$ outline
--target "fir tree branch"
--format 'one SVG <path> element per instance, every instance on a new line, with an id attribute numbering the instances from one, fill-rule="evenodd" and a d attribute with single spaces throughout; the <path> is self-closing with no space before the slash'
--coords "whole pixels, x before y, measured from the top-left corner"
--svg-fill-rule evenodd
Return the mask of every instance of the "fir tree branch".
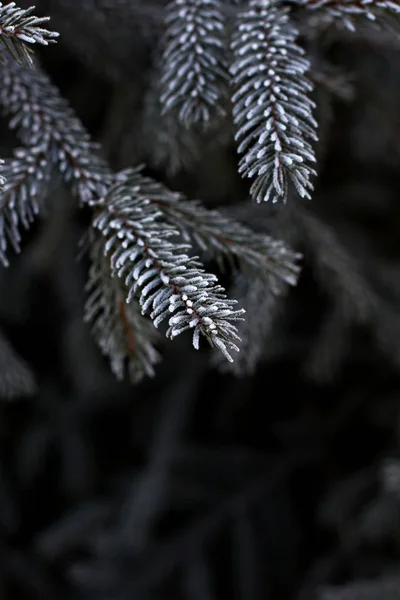
<path id="1" fill-rule="evenodd" d="M 297 256 L 281 244 L 265 236 L 259 236 L 215 212 L 208 213 L 199 203 L 177 202 L 178 196 L 160 184 L 135 171 L 115 176 L 105 161 L 96 154 L 96 148 L 81 124 L 59 93 L 39 70 L 26 70 L 8 59 L 0 68 L 4 84 L 0 92 L 0 102 L 11 119 L 11 126 L 17 129 L 22 140 L 35 156 L 39 151 L 44 168 L 58 171 L 83 204 L 90 204 L 98 213 L 94 220 L 95 226 L 109 239 L 106 244 L 107 252 L 113 251 L 112 271 L 125 278 L 130 291 L 127 300 L 132 302 L 134 293 L 146 282 L 140 293 L 144 313 L 152 306 L 151 317 L 156 325 L 168 317 L 169 325 L 167 336 L 172 337 L 191 327 L 194 333 L 194 345 L 198 347 L 200 334 L 204 335 L 212 345 L 217 346 L 231 361 L 230 350 L 237 350 L 238 335 L 232 322 L 243 313 L 232 309 L 233 302 L 227 299 L 215 276 L 204 272 L 199 262 L 187 256 L 188 245 L 172 242 L 170 237 L 180 232 L 212 251 L 214 255 L 232 258 L 245 268 L 260 271 L 272 286 L 276 277 L 294 285 L 298 273 Z M 110 342 L 100 341 L 101 349 L 116 348 Z M 125 211 L 134 220 L 125 230 Z M 115 298 L 108 314 L 115 314 Z M 140 207 L 144 211 L 141 217 L 138 211 Z"/>
<path id="2" fill-rule="evenodd" d="M 71 187 L 83 204 L 104 194 L 112 179 L 110 171 L 105 161 L 97 155 L 98 146 L 91 141 L 90 137 L 68 104 L 39 68 L 27 69 L 6 58 L 0 65 L 0 73 L 2 84 L 0 88 L 0 102 L 4 115 L 10 117 L 10 127 L 16 129 L 23 144 L 31 148 L 40 147 L 49 164 L 61 174 L 65 182 Z"/>
<path id="3" fill-rule="evenodd" d="M 13 58 L 22 64 L 33 66 L 31 54 L 33 50 L 28 46 L 34 44 L 47 45 L 56 42 L 56 38 L 60 35 L 56 32 L 50 31 L 41 27 L 45 22 L 49 21 L 50 17 L 38 17 L 33 14 L 34 6 L 26 9 L 22 9 L 17 6 L 15 2 L 11 2 L 5 5 L 0 1 L 0 42 Z"/>
<path id="4" fill-rule="evenodd" d="M 149 199 L 163 196 L 164 188 L 152 180 L 142 178 L 138 172 L 130 170 L 121 174 L 118 181 L 109 191 L 104 201 L 104 207 L 94 220 L 93 226 L 106 237 L 105 251 L 111 254 L 111 267 L 114 274 L 124 279 L 129 291 L 127 299 L 128 304 L 138 291 L 143 313 L 149 312 L 156 327 L 167 318 L 169 326 L 166 335 L 171 339 L 188 329 L 193 329 L 193 346 L 198 349 L 200 335 L 204 336 L 212 346 L 220 349 L 229 361 L 233 360 L 229 352 L 239 350 L 235 342 L 241 341 L 232 322 L 238 320 L 245 311 L 233 309 L 234 301 L 228 300 L 215 275 L 205 273 L 200 263 L 186 254 L 190 246 L 173 242 L 169 239 L 179 232 L 164 222 L 159 222 L 160 212 L 153 207 Z"/>
<path id="5" fill-rule="evenodd" d="M 231 68 L 234 90 L 233 101 L 233 117 L 236 128 L 236 139 L 239 143 L 238 152 L 243 155 L 239 163 L 239 171 L 244 177 L 255 178 L 250 192 L 257 202 L 282 199 L 286 201 L 289 177 L 294 184 L 301 197 L 309 198 L 312 190 L 311 176 L 317 174 L 311 165 L 315 162 L 315 155 L 311 143 L 317 140 L 316 130 L 317 124 L 312 114 L 314 104 L 307 95 L 312 91 L 312 86 L 306 75 L 310 65 L 297 41 L 298 32 L 289 19 L 288 9 L 273 1 L 250 0 L 249 7 L 237 15 L 232 41 L 233 63 Z"/>
<path id="6" fill-rule="evenodd" d="M 218 347 L 231 359 L 228 350 L 238 349 L 233 340 L 238 341 L 236 329 L 230 321 L 235 320 L 243 311 L 232 311 L 233 302 L 226 299 L 214 275 L 205 274 L 197 261 L 181 253 L 187 250 L 187 246 L 175 244 L 166 239 L 176 231 L 166 225 L 153 222 L 158 215 L 150 206 L 147 218 L 135 220 L 133 233 L 129 230 L 116 232 L 106 244 L 107 254 L 112 248 L 114 260 L 119 259 L 119 272 L 138 280 L 141 271 L 140 283 L 147 281 L 146 288 L 141 292 L 142 304 L 145 312 L 153 302 L 152 318 L 157 326 L 168 314 L 170 326 L 166 334 L 171 338 L 190 327 L 194 331 L 193 344 L 198 347 L 200 334 L 205 335 L 211 344 Z M 0 101 L 13 117 L 12 126 L 18 127 L 23 141 L 33 143 L 43 139 L 42 144 L 47 145 L 48 159 L 55 164 L 83 202 L 98 205 L 106 195 L 108 204 L 101 214 L 95 218 L 95 226 L 106 236 L 113 231 L 114 223 L 122 224 L 126 221 L 118 220 L 120 182 L 111 187 L 112 192 L 106 192 L 114 178 L 106 163 L 95 155 L 90 138 L 72 112 L 43 74 L 30 72 L 5 62 L 4 76 L 8 94 L 0 92 Z M 146 180 L 134 172 L 130 178 L 124 178 L 123 190 L 128 200 L 126 206 L 122 200 L 122 208 L 134 214 L 143 205 L 150 204 L 148 197 L 157 198 L 164 193 L 164 188 L 151 180 Z M 130 274 L 125 271 L 138 257 L 140 262 Z M 146 299 L 150 281 L 154 288 L 161 286 Z M 45 102 L 38 103 L 46 91 Z M 127 301 L 132 301 L 132 286 Z M 126 243 L 131 251 L 126 253 L 124 247 Z M 116 266 L 112 263 L 113 272 Z"/>
<path id="7" fill-rule="evenodd" d="M 13 159 L 7 159 L 0 167 L 1 176 L 7 178 L 0 193 L 0 227 L 1 231 L 0 260 L 4 265 L 8 264 L 6 253 L 10 243 L 17 253 L 20 249 L 19 223 L 27 228 L 38 213 L 52 175 L 58 171 L 66 183 L 70 185 L 82 203 L 98 197 L 105 192 L 111 180 L 111 173 L 106 164 L 96 153 L 97 148 L 67 103 L 38 68 L 28 69 L 6 56 L 0 63 L 0 74 L 2 82 L 0 89 L 0 101 L 2 113 L 10 119 L 10 127 L 17 130 L 18 136 L 25 147 L 15 150 Z"/>
<path id="8" fill-rule="evenodd" d="M 164 43 L 163 68 L 161 101 L 164 113 L 175 108 L 180 121 L 187 127 L 197 124 L 204 127 L 209 125 L 212 118 L 226 115 L 224 106 L 225 86 L 228 76 L 227 60 L 224 50 L 224 40 L 225 20 L 221 0 L 173 0 L 168 4 L 166 17 L 167 29 Z"/>
<path id="9" fill-rule="evenodd" d="M 179 229 L 184 239 L 192 244 L 197 244 L 202 250 L 210 253 L 222 265 L 223 259 L 227 259 L 231 266 L 249 274 L 256 274 L 275 290 L 279 288 L 278 280 L 282 280 L 288 285 L 296 285 L 300 270 L 299 261 L 301 254 L 294 252 L 282 242 L 264 234 L 258 233 L 215 210 L 208 210 L 198 201 L 188 201 L 178 194 L 166 193 L 158 199 L 151 200 L 163 213 L 165 220 Z"/>
<path id="10" fill-rule="evenodd" d="M 363 17 L 372 22 L 384 27 L 388 16 L 400 16 L 400 4 L 399 0 L 296 0 L 296 3 L 303 7 L 307 10 L 312 11 L 324 18 L 327 18 L 340 24 L 350 31 L 356 31 L 356 21 Z"/>
<path id="11" fill-rule="evenodd" d="M 113 277 L 109 257 L 104 254 L 104 242 L 100 235 L 93 228 L 89 233 L 87 243 L 92 263 L 90 269 L 87 287 L 88 297 L 85 307 L 85 321 L 92 324 L 92 332 L 96 341 L 103 353 L 109 358 L 111 369 L 118 379 L 123 379 L 125 372 L 125 365 L 127 361 L 127 371 L 131 381 L 137 383 L 146 375 L 150 377 L 154 375 L 154 365 L 159 362 L 160 357 L 153 344 L 158 338 L 158 333 L 149 320 L 142 316 L 136 298 L 127 305 L 126 300 L 127 291 L 122 281 L 117 277 Z"/>
<path id="12" fill-rule="evenodd" d="M 46 196 L 51 174 L 46 154 L 41 147 L 32 148 L 20 148 L 15 151 L 14 158 L 5 160 L 0 165 L 1 178 L 4 182 L 0 194 L 0 261 L 5 267 L 9 264 L 7 256 L 9 244 L 15 252 L 19 252 L 21 239 L 20 225 L 27 229 L 38 214 Z"/>

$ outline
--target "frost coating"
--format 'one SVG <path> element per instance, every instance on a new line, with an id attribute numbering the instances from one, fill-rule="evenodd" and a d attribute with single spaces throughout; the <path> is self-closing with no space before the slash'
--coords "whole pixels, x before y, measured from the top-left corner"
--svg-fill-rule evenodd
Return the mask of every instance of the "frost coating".
<path id="1" fill-rule="evenodd" d="M 225 22 L 221 0 L 172 0 L 167 7 L 165 46 L 163 61 L 162 94 L 160 98 L 164 113 L 176 108 L 180 121 L 187 127 L 197 124 L 205 127 L 214 116 L 225 116 L 223 104 L 223 84 L 227 79 L 228 71 L 224 45 L 224 34 Z"/>
<path id="2" fill-rule="evenodd" d="M 316 161 L 311 143 L 317 140 L 317 124 L 312 115 L 314 104 L 307 95 L 313 90 L 305 75 L 309 67 L 309 61 L 303 56 L 304 52 L 296 43 L 298 32 L 289 20 L 288 9 L 280 7 L 275 3 L 261 0 L 251 0 L 249 8 L 237 16 L 232 42 L 233 62 L 231 70 L 234 93 L 232 98 L 234 123 L 236 128 L 235 138 L 239 144 L 238 151 L 242 156 L 239 165 L 239 173 L 254 180 L 250 190 L 256 202 L 286 200 L 289 177 L 302 197 L 309 198 L 313 187 L 310 177 L 317 174 L 311 165 Z"/>
<path id="3" fill-rule="evenodd" d="M 105 252 L 110 258 L 111 272 L 123 280 L 128 290 L 128 302 L 138 295 L 143 314 L 149 313 L 156 328 L 164 321 L 168 321 L 167 337 L 172 339 L 188 329 L 193 329 L 193 346 L 198 347 L 199 335 L 204 336 L 212 346 L 219 348 L 228 360 L 232 361 L 231 351 L 239 351 L 237 344 L 240 340 L 233 322 L 239 320 L 244 310 L 234 310 L 235 301 L 226 299 L 225 290 L 218 284 L 216 275 L 205 272 L 198 260 L 190 257 L 186 252 L 191 246 L 172 242 L 170 238 L 178 233 L 173 227 L 159 221 L 160 211 L 148 200 L 163 194 L 163 186 L 130 169 L 119 182 L 110 189 L 103 203 L 104 207 L 94 220 L 93 225 L 106 239 Z M 146 271 L 146 265 L 150 255 L 153 265 L 150 271 Z"/>

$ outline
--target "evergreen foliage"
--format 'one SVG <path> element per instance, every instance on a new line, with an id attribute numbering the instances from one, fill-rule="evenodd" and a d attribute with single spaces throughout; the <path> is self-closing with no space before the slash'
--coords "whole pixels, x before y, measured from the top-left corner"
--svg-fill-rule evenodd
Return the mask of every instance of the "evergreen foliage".
<path id="1" fill-rule="evenodd" d="M 227 60 L 224 45 L 225 22 L 222 0 L 205 0 L 201 3 L 194 0 L 174 0 L 168 4 L 166 19 L 167 28 L 163 61 L 163 70 L 161 100 L 164 112 L 176 108 L 178 119 L 187 127 L 198 124 L 202 126 L 209 124 L 215 113 L 224 115 L 223 84 L 227 77 Z"/>
<path id="2" fill-rule="evenodd" d="M 308 96 L 313 87 L 305 76 L 310 67 L 309 61 L 303 57 L 304 51 L 297 43 L 298 32 L 289 20 L 288 9 L 275 3 L 253 0 L 247 10 L 238 14 L 232 44 L 234 60 L 231 68 L 235 92 L 232 98 L 233 108 L 233 117 L 237 131 L 238 151 L 244 155 L 239 164 L 239 172 L 245 176 L 255 179 L 250 191 L 256 202 L 281 199 L 286 200 L 289 175 L 301 197 L 310 198 L 312 187 L 310 177 L 316 174 L 312 165 L 316 160 L 311 143 L 317 140 L 316 130 L 317 125 L 312 115 L 314 105 Z"/>
<path id="3" fill-rule="evenodd" d="M 232 360 L 230 349 L 238 350 L 239 337 L 231 321 L 244 312 L 233 310 L 215 276 L 203 274 L 201 263 L 188 257 L 189 246 L 173 242 L 170 237 L 182 234 L 189 243 L 195 243 L 217 256 L 234 257 L 245 271 L 250 263 L 255 277 L 273 273 L 290 284 L 295 284 L 298 275 L 297 256 L 266 236 L 256 235 L 195 203 L 176 202 L 168 189 L 134 171 L 129 175 L 114 175 L 69 107 L 39 68 L 30 69 L 29 44 L 54 42 L 57 34 L 40 27 L 47 18 L 33 16 L 33 8 L 22 9 L 11 3 L 1 7 L 2 40 L 12 57 L 4 56 L 1 72 L 3 84 L 0 99 L 4 113 L 11 118 L 11 127 L 17 129 L 23 146 L 0 167 L 4 177 L 1 252 L 2 264 L 8 264 L 7 250 L 10 243 L 18 252 L 21 243 L 20 223 L 26 229 L 38 213 L 53 173 L 58 171 L 83 205 L 102 206 L 102 212 L 93 219 L 93 227 L 105 235 L 105 255 L 111 254 L 111 276 L 123 277 L 128 290 L 128 303 L 136 295 L 145 313 L 151 306 L 150 315 L 156 325 L 168 316 L 167 336 L 172 337 L 189 328 L 193 328 L 193 344 L 198 349 L 200 333 Z M 173 0 L 166 6 L 164 39 L 159 42 L 162 49 L 160 113 L 172 111 L 185 128 L 210 128 L 216 116 L 226 117 L 228 71 L 232 82 L 232 117 L 240 160 L 238 170 L 241 175 L 254 179 L 249 192 L 256 201 L 286 199 L 290 180 L 300 197 L 310 199 L 313 186 L 315 153 L 312 145 L 317 139 L 313 100 L 308 97 L 313 87 L 307 75 L 311 65 L 298 41 L 299 34 L 291 18 L 291 9 L 276 1 L 254 0 L 236 5 L 233 19 L 222 0 L 206 0 L 200 3 L 189 0 Z M 324 12 L 332 17 L 364 14 L 369 19 L 375 19 L 375 11 L 397 12 L 393 3 L 362 3 L 301 2 L 299 7 Z M 100 345 L 111 360 L 114 343 L 108 344 L 101 336 Z M 231 45 L 228 52 L 228 22 L 232 25 Z M 266 284 L 275 286 L 272 278 L 267 277 Z M 118 315 L 117 303 L 110 300 Z"/>
<path id="4" fill-rule="evenodd" d="M 0 402 L 0 599 L 79 600 L 169 599 L 208 600 L 230 597 L 246 600 L 353 600 L 398 598 L 400 549 L 399 382 L 400 293 L 398 227 L 400 8 L 399 0 L 44 0 L 34 7 L 24 0 L 0 5 L 0 146 L 0 399 L 30 398 L 29 402 Z"/>
<path id="5" fill-rule="evenodd" d="M 1 35 L 0 40 L 6 51 L 18 61 L 29 66 L 32 66 L 31 50 L 30 45 L 36 44 L 47 45 L 55 42 L 59 34 L 55 32 L 44 29 L 41 25 L 48 21 L 51 17 L 37 17 L 33 13 L 35 7 L 30 7 L 26 9 L 20 9 L 15 2 L 11 2 L 5 5 L 1 1 L 0 6 L 0 29 Z"/>

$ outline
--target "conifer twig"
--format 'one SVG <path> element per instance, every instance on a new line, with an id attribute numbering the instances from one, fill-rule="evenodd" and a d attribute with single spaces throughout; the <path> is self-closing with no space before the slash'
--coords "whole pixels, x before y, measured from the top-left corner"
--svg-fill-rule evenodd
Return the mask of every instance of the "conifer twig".
<path id="1" fill-rule="evenodd" d="M 233 91 L 233 118 L 236 129 L 236 139 L 239 144 L 238 151 L 242 156 L 239 165 L 239 174 L 254 180 L 250 190 L 253 198 L 256 202 L 286 200 L 290 178 L 301 197 L 310 198 L 313 187 L 311 179 L 316 173 L 313 166 L 316 160 L 312 145 L 317 139 L 317 124 L 313 116 L 314 102 L 308 97 L 313 87 L 306 75 L 311 63 L 304 55 L 304 51 L 297 43 L 298 32 L 289 18 L 289 10 L 275 1 L 250 0 L 248 7 L 238 13 L 235 24 L 232 41 L 233 62 L 231 68 Z"/>
<path id="2" fill-rule="evenodd" d="M 31 45 L 35 44 L 46 45 L 56 42 L 59 33 L 45 29 L 41 26 L 49 21 L 50 17 L 38 17 L 33 14 L 36 6 L 32 6 L 26 9 L 20 9 L 15 2 L 11 2 L 5 5 L 0 1 L 0 42 L 13 58 L 22 64 L 29 66 L 33 66 Z"/>

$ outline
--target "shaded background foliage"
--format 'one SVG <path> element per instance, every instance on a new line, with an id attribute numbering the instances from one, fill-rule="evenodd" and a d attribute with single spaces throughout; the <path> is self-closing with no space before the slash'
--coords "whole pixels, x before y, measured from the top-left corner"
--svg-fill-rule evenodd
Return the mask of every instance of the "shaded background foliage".
<path id="1" fill-rule="evenodd" d="M 316 98 L 321 125 L 320 176 L 312 203 L 290 203 L 283 209 L 250 205 L 245 184 L 236 176 L 236 160 L 228 132 L 221 131 L 221 145 L 213 139 L 178 136 L 153 117 L 149 69 L 157 35 L 157 12 L 163 3 L 144 3 L 141 9 L 128 2 L 84 1 L 80 11 L 72 10 L 73 0 L 37 2 L 39 11 L 52 15 L 52 26 L 62 34 L 59 44 L 41 56 L 43 66 L 71 104 L 116 169 L 145 161 L 151 173 L 209 205 L 226 208 L 246 221 L 279 234 L 305 255 L 300 283 L 270 312 L 268 300 L 252 287 L 252 326 L 242 354 L 251 367 L 251 351 L 261 346 L 264 358 L 253 373 L 238 379 L 209 363 L 209 351 L 189 352 L 189 340 L 180 338 L 162 348 L 164 358 L 154 378 L 134 386 L 114 380 L 83 322 L 84 288 L 88 265 L 76 260 L 77 244 L 90 218 L 56 182 L 48 200 L 48 216 L 25 235 L 23 254 L 12 258 L 10 269 L 0 271 L 0 362 L 10 365 L 15 352 L 24 362 L 17 361 L 20 400 L 7 401 L 7 382 L 2 383 L 0 443 L 0 598 L 137 600 L 177 598 L 200 600 L 228 597 L 250 599 L 316 599 L 399 598 L 400 520 L 399 374 L 400 360 L 399 142 L 400 48 L 387 37 L 370 35 L 325 37 L 315 61 Z M 2 122 L 2 157 L 7 155 L 16 142 Z M 225 276 L 228 283 L 246 295 L 246 285 Z"/>

